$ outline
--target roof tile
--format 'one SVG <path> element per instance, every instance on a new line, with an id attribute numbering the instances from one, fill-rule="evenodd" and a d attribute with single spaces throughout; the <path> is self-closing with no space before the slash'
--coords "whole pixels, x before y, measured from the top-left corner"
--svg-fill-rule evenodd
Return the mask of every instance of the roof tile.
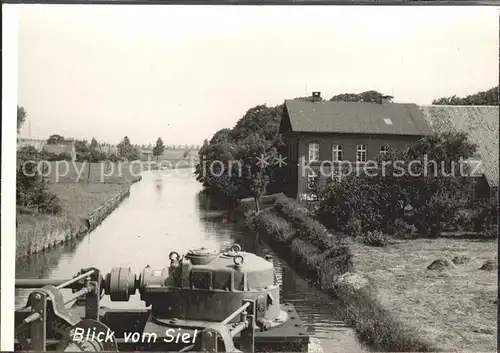
<path id="1" fill-rule="evenodd" d="M 457 106 L 433 105 L 431 106 L 421 106 L 420 109 L 428 123 L 435 132 L 445 132 L 447 131 L 464 132 L 468 134 L 470 141 L 478 145 L 478 151 L 481 159 L 485 177 L 490 185 L 498 187 L 499 181 L 499 152 L 498 148 L 499 140 L 499 106 Z"/>
<path id="2" fill-rule="evenodd" d="M 412 135 L 423 136 L 432 132 L 429 127 L 417 105 L 392 103 L 383 104 L 360 102 L 319 102 L 315 103 L 302 100 L 286 100 L 285 104 L 290 120 L 293 131 L 304 132 L 343 133 L 387 134 L 396 135 Z"/>

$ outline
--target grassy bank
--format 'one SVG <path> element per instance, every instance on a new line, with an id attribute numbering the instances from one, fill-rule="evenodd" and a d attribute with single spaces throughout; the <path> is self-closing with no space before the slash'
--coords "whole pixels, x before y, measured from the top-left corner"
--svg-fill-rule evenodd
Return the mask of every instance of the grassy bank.
<path id="1" fill-rule="evenodd" d="M 147 164 L 138 162 L 120 163 L 103 162 L 99 163 L 73 162 L 59 161 L 61 162 L 49 162 L 45 173 L 47 181 L 52 184 L 63 183 L 79 183 L 116 184 L 129 185 L 134 182 L 140 180 L 140 173 L 147 168 Z"/>
<path id="2" fill-rule="evenodd" d="M 308 212 L 293 201 L 280 199 L 273 207 L 257 214 L 247 212 L 247 225 L 259 233 L 299 271 L 315 280 L 322 289 L 344 301 L 342 319 L 355 329 L 360 340 L 374 349 L 386 351 L 440 351 L 457 349 L 481 351 L 492 350 L 496 343 L 496 303 L 496 271 L 477 270 L 486 259 L 496 258 L 496 243 L 446 239 L 400 241 L 384 248 L 376 248 L 358 244 L 349 238 L 340 234 L 330 234 L 316 221 L 309 217 Z M 444 256 L 453 256 L 466 255 L 472 258 L 471 262 L 441 271 L 426 270 L 430 263 Z"/>
<path id="3" fill-rule="evenodd" d="M 68 239 L 86 227 L 85 219 L 94 211 L 117 195 L 127 190 L 133 182 L 140 180 L 138 167 L 123 165 L 120 172 L 117 166 L 112 174 L 110 168 L 105 175 L 101 174 L 102 164 L 90 164 L 90 175 L 88 171 L 89 165 L 80 163 L 57 164 L 57 162 L 51 162 L 48 168 L 46 177 L 49 191 L 59 198 L 63 211 L 57 215 L 42 214 L 24 209 L 17 209 L 16 248 L 16 257 L 20 257 L 33 252 L 46 244 L 53 245 L 53 239 Z M 70 169 L 65 172 L 62 167 L 70 165 Z"/>

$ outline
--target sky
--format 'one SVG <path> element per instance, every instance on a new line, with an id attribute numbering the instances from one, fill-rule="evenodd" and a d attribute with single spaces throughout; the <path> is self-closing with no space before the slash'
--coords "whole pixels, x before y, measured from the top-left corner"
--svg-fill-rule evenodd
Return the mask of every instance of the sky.
<path id="1" fill-rule="evenodd" d="M 453 95 L 464 96 L 498 86 L 499 11 L 493 7 L 466 7 L 258 6 L 156 6 L 84 5 L 19 5 L 18 104 L 25 108 L 29 120 L 22 129 L 20 136 L 45 139 L 55 133 L 66 137 L 92 139 L 115 144 L 128 136 L 133 144 L 153 144 L 161 136 L 165 144 L 200 144 L 220 129 L 233 127 L 249 108 L 259 104 L 278 105 L 289 99 L 319 91 L 325 99 L 341 93 L 357 93 L 372 89 L 394 96 L 396 102 L 430 104 L 434 98 Z"/>

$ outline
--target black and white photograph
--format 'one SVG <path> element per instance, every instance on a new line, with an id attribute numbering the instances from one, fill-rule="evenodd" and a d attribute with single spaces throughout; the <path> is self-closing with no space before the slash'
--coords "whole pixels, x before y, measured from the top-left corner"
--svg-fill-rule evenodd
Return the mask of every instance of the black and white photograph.
<path id="1" fill-rule="evenodd" d="M 325 352 L 497 352 L 499 124 L 499 8 L 492 6 L 385 6 L 99 5 L 81 4 L 65 5 L 15 4 L 3 5 L 2 194 L 1 351 Z"/>

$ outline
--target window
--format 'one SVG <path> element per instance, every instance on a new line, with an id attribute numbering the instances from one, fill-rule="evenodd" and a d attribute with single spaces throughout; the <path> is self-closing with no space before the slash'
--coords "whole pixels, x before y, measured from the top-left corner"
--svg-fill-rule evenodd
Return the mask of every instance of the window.
<path id="1" fill-rule="evenodd" d="M 332 161 L 336 162 L 337 161 L 341 161 L 342 159 L 342 146 L 340 145 L 333 145 L 332 150 Z"/>
<path id="2" fill-rule="evenodd" d="M 366 162 L 366 152 L 367 148 L 366 145 L 357 145 L 357 162 Z"/>
<path id="3" fill-rule="evenodd" d="M 307 184 L 309 189 L 313 189 L 317 187 L 318 179 L 318 175 L 313 171 L 309 171 L 307 179 Z"/>
<path id="4" fill-rule="evenodd" d="M 319 159 L 319 144 L 317 143 L 310 143 L 309 146 L 309 161 L 318 161 Z"/>
<path id="5" fill-rule="evenodd" d="M 384 118 L 384 120 L 385 124 L 390 125 L 392 125 L 392 123 L 391 119 L 387 118 Z"/>
<path id="6" fill-rule="evenodd" d="M 380 149 L 380 153 L 382 154 L 386 154 L 389 150 L 389 146 L 387 145 L 382 145 Z"/>

